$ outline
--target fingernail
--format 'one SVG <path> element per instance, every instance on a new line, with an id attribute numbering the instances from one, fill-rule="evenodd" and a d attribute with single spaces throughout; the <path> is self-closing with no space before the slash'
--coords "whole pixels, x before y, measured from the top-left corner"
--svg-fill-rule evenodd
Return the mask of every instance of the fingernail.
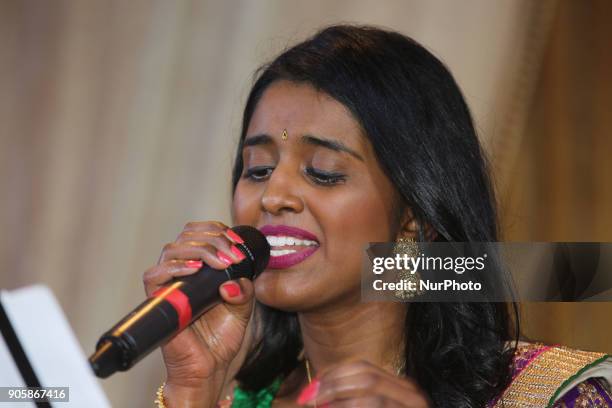
<path id="1" fill-rule="evenodd" d="M 230 247 L 232 253 L 241 261 L 246 257 L 244 253 L 241 252 L 236 246 L 232 245 L 231 248 Z"/>
<path id="2" fill-rule="evenodd" d="M 239 295 L 240 295 L 241 291 L 240 287 L 237 283 L 233 282 L 230 282 L 223 285 L 224 290 L 227 292 L 228 296 L 233 298 Z"/>
<path id="3" fill-rule="evenodd" d="M 185 266 L 188 268 L 199 269 L 203 266 L 203 262 L 202 261 L 194 260 L 189 260 L 185 262 Z"/>
<path id="4" fill-rule="evenodd" d="M 302 391 L 298 397 L 297 402 L 299 405 L 303 405 L 312 400 L 317 396 L 319 390 L 320 384 L 319 380 L 315 379 L 306 387 Z"/>
<path id="5" fill-rule="evenodd" d="M 216 254 L 217 257 L 224 263 L 228 266 L 232 264 L 233 262 L 233 261 L 230 257 L 230 256 L 219 250 L 218 250 Z"/>
<path id="6" fill-rule="evenodd" d="M 237 234 L 233 231 L 233 230 L 229 229 L 225 231 L 228 236 L 229 236 L 231 240 L 235 242 L 235 243 L 242 244 L 244 243 L 244 240 Z"/>

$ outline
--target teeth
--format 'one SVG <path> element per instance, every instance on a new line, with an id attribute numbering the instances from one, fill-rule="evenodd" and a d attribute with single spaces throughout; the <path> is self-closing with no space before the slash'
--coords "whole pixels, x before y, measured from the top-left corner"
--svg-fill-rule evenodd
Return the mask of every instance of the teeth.
<path id="1" fill-rule="evenodd" d="M 286 255 L 288 254 L 297 252 L 296 250 L 288 249 L 284 250 L 271 250 L 270 253 L 271 256 L 279 256 Z"/>
<path id="2" fill-rule="evenodd" d="M 313 246 L 318 245 L 316 241 L 304 239 L 299 239 L 294 237 L 288 236 L 267 236 L 268 243 L 272 247 L 278 247 L 291 245 L 308 246 Z"/>

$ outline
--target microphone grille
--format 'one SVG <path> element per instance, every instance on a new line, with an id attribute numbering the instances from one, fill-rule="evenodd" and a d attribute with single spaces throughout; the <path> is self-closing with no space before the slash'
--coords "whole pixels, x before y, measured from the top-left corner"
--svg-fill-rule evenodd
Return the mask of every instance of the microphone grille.
<path id="1" fill-rule="evenodd" d="M 251 258 L 253 268 L 253 278 L 257 277 L 267 266 L 270 258 L 270 246 L 265 236 L 256 228 L 246 225 L 242 225 L 233 227 L 232 230 L 238 234 L 244 241 L 243 246 L 247 253 L 244 254 Z"/>

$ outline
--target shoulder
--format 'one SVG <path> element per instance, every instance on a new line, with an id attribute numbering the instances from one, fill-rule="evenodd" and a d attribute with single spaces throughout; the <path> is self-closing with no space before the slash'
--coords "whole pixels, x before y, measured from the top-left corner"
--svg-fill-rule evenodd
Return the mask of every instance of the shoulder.
<path id="1" fill-rule="evenodd" d="M 491 403 L 490 407 L 537 406 L 550 406 L 570 395 L 579 395 L 579 390 L 587 390 L 608 393 L 612 382 L 612 357 L 604 353 L 586 351 L 573 349 L 558 345 L 547 345 L 540 343 L 526 343 L 520 342 L 513 357 L 512 380 L 510 384 L 497 400 Z"/>

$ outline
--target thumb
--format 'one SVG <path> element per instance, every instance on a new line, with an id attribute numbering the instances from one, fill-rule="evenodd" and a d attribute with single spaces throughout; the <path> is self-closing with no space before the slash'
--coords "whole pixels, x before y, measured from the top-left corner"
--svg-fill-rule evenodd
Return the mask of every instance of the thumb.
<path id="1" fill-rule="evenodd" d="M 234 280 L 228 281 L 221 285 L 219 289 L 220 294 L 225 303 L 226 309 L 237 318 L 245 322 L 247 322 L 250 318 L 253 305 L 254 295 L 254 288 L 251 280 L 244 278 L 240 278 L 238 281 Z"/>

